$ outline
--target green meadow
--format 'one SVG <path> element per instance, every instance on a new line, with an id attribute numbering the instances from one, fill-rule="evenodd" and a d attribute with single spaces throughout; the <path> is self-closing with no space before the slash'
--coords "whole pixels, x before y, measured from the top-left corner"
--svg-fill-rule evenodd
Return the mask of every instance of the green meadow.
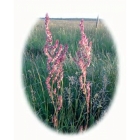
<path id="1" fill-rule="evenodd" d="M 84 20 L 85 33 L 90 42 L 92 40 L 92 61 L 90 65 L 87 70 L 87 81 L 90 81 L 91 85 L 90 111 L 88 121 L 88 129 L 97 124 L 106 113 L 113 99 L 115 92 L 117 80 L 118 70 L 117 56 L 116 47 L 110 33 L 107 28 L 101 20 L 99 20 L 97 28 L 96 27 L 96 21 L 90 20 Z M 86 122 L 86 115 L 87 115 L 85 102 L 85 98 L 80 89 L 79 78 L 81 72 L 78 66 L 74 63 L 73 59 L 75 56 L 78 49 L 78 45 L 80 38 L 80 30 L 79 26 L 80 20 L 65 20 L 67 19 L 60 20 L 54 19 L 50 20 L 49 26 L 52 34 L 53 39 L 54 43 L 57 38 L 62 45 L 68 44 L 68 51 L 66 59 L 63 66 L 64 71 L 63 86 L 63 105 L 58 117 L 59 119 L 58 132 L 69 133 L 75 133 L 79 132 L 80 126 L 85 126 Z M 45 82 L 48 75 L 47 66 L 47 58 L 44 54 L 43 49 L 46 41 L 45 26 L 44 19 L 39 19 L 32 29 L 30 34 L 27 40 L 25 47 L 23 51 L 22 68 L 22 75 L 24 87 L 24 90 L 30 105 L 33 111 L 43 123 L 53 129 L 52 115 L 54 111 L 51 100 L 48 94 L 47 88 Z"/>

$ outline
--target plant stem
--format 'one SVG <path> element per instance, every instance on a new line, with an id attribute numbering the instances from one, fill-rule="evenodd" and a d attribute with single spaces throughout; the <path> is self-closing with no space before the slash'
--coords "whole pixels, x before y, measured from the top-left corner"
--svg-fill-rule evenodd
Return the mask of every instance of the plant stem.
<path id="1" fill-rule="evenodd" d="M 35 63 L 36 62 L 33 62 L 35 66 L 39 79 L 41 87 L 41 88 L 43 95 L 44 101 L 45 111 L 46 113 L 46 104 L 45 95 L 42 83 L 40 75 L 37 67 Z"/>
<path id="2" fill-rule="evenodd" d="M 82 107 L 82 108 L 79 119 L 78 120 L 78 121 L 79 122 L 82 116 L 83 111 L 86 103 L 86 101 L 85 101 Z M 76 129 L 78 127 L 78 123 L 77 124 Z"/>

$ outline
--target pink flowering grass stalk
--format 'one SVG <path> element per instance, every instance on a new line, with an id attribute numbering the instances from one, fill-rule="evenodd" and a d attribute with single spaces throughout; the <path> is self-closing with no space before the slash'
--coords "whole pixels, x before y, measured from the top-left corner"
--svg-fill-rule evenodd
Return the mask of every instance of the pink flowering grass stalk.
<path id="1" fill-rule="evenodd" d="M 63 100 L 62 95 L 59 95 L 59 93 L 61 93 L 61 87 L 63 83 L 63 72 L 64 74 L 63 67 L 63 62 L 65 61 L 66 55 L 68 49 L 68 45 L 64 46 L 60 44 L 59 45 L 59 40 L 56 40 L 54 44 L 53 46 L 53 44 L 52 35 L 49 29 L 49 18 L 48 14 L 46 14 L 45 21 L 46 34 L 47 38 L 46 39 L 46 43 L 44 48 L 44 52 L 48 59 L 47 58 L 47 62 L 48 76 L 46 80 L 46 84 L 48 91 L 48 93 L 51 99 L 52 103 L 54 107 L 54 112 L 52 120 L 53 123 L 55 128 L 59 127 L 58 126 L 58 113 L 61 109 L 62 108 Z"/>
<path id="2" fill-rule="evenodd" d="M 85 95 L 86 100 L 87 112 L 87 122 L 86 127 L 88 124 L 88 115 L 89 111 L 90 97 L 90 82 L 87 82 L 86 76 L 87 74 L 87 69 L 90 65 L 91 61 L 91 52 L 92 42 L 89 42 L 87 37 L 84 31 L 84 22 L 82 19 L 80 23 L 81 41 L 80 39 L 79 44 L 79 48 L 77 52 L 77 58 L 74 58 L 74 59 L 76 63 L 79 67 L 81 71 L 81 74 L 79 78 L 80 85 L 80 89 L 82 90 L 84 95 Z"/>

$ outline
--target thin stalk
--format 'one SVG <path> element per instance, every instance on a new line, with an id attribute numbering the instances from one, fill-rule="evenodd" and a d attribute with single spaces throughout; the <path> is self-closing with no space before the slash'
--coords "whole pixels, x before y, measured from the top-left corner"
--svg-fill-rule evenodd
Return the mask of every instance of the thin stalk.
<path id="1" fill-rule="evenodd" d="M 61 84 L 62 82 L 61 91 L 61 96 L 62 94 L 64 89 L 63 88 L 63 79 L 62 81 Z"/>
<path id="2" fill-rule="evenodd" d="M 85 89 L 86 81 L 86 77 L 84 77 L 84 93 L 86 97 L 86 87 Z"/>
<path id="3" fill-rule="evenodd" d="M 89 115 L 88 110 L 88 105 L 87 107 L 87 111 L 86 122 L 87 128 L 88 126 L 88 119 Z"/>
<path id="4" fill-rule="evenodd" d="M 79 92 L 78 97 L 78 98 L 74 100 L 76 100 L 75 113 L 75 117 L 76 115 L 77 107 L 80 94 Z M 76 89 L 76 91 L 77 91 L 77 90 Z"/>
<path id="5" fill-rule="evenodd" d="M 40 82 L 41 88 L 43 95 L 45 107 L 45 113 L 46 111 L 46 104 L 45 95 L 42 83 L 40 75 L 37 67 L 35 63 L 36 62 L 33 62 L 35 66 L 38 76 Z"/>
<path id="6" fill-rule="evenodd" d="M 31 95 L 32 93 L 32 97 L 33 99 L 34 94 L 33 96 L 33 90 L 32 85 L 30 85 Z M 33 108 L 35 112 L 35 104 L 34 106 L 35 103 L 36 102 L 32 99 L 33 103 Z"/>
<path id="7" fill-rule="evenodd" d="M 82 116 L 83 111 L 86 103 L 86 101 L 85 101 L 82 107 L 82 108 L 79 119 L 78 118 L 78 122 L 76 128 L 78 127 L 78 124 Z"/>

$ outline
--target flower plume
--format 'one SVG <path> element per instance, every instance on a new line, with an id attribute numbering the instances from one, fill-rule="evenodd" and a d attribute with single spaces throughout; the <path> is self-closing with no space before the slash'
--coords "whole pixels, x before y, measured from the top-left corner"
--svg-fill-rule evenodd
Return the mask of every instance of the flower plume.
<path id="1" fill-rule="evenodd" d="M 55 127 L 59 126 L 58 125 L 58 113 L 62 107 L 63 101 L 62 95 L 58 95 L 58 93 L 61 87 L 61 83 L 63 80 L 63 72 L 64 74 L 63 67 L 63 62 L 64 62 L 66 58 L 66 54 L 68 49 L 68 45 L 63 46 L 62 44 L 59 44 L 59 40 L 56 40 L 54 44 L 53 46 L 53 44 L 52 35 L 49 28 L 49 18 L 48 14 L 46 14 L 45 21 L 46 39 L 46 43 L 44 49 L 44 53 L 47 57 L 47 63 L 48 77 L 46 79 L 46 84 L 48 91 L 48 93 L 52 101 L 54 108 L 55 112 L 54 112 L 52 120 L 53 120 L 54 126 Z M 54 85 L 58 85 L 56 87 L 52 86 Z"/>

